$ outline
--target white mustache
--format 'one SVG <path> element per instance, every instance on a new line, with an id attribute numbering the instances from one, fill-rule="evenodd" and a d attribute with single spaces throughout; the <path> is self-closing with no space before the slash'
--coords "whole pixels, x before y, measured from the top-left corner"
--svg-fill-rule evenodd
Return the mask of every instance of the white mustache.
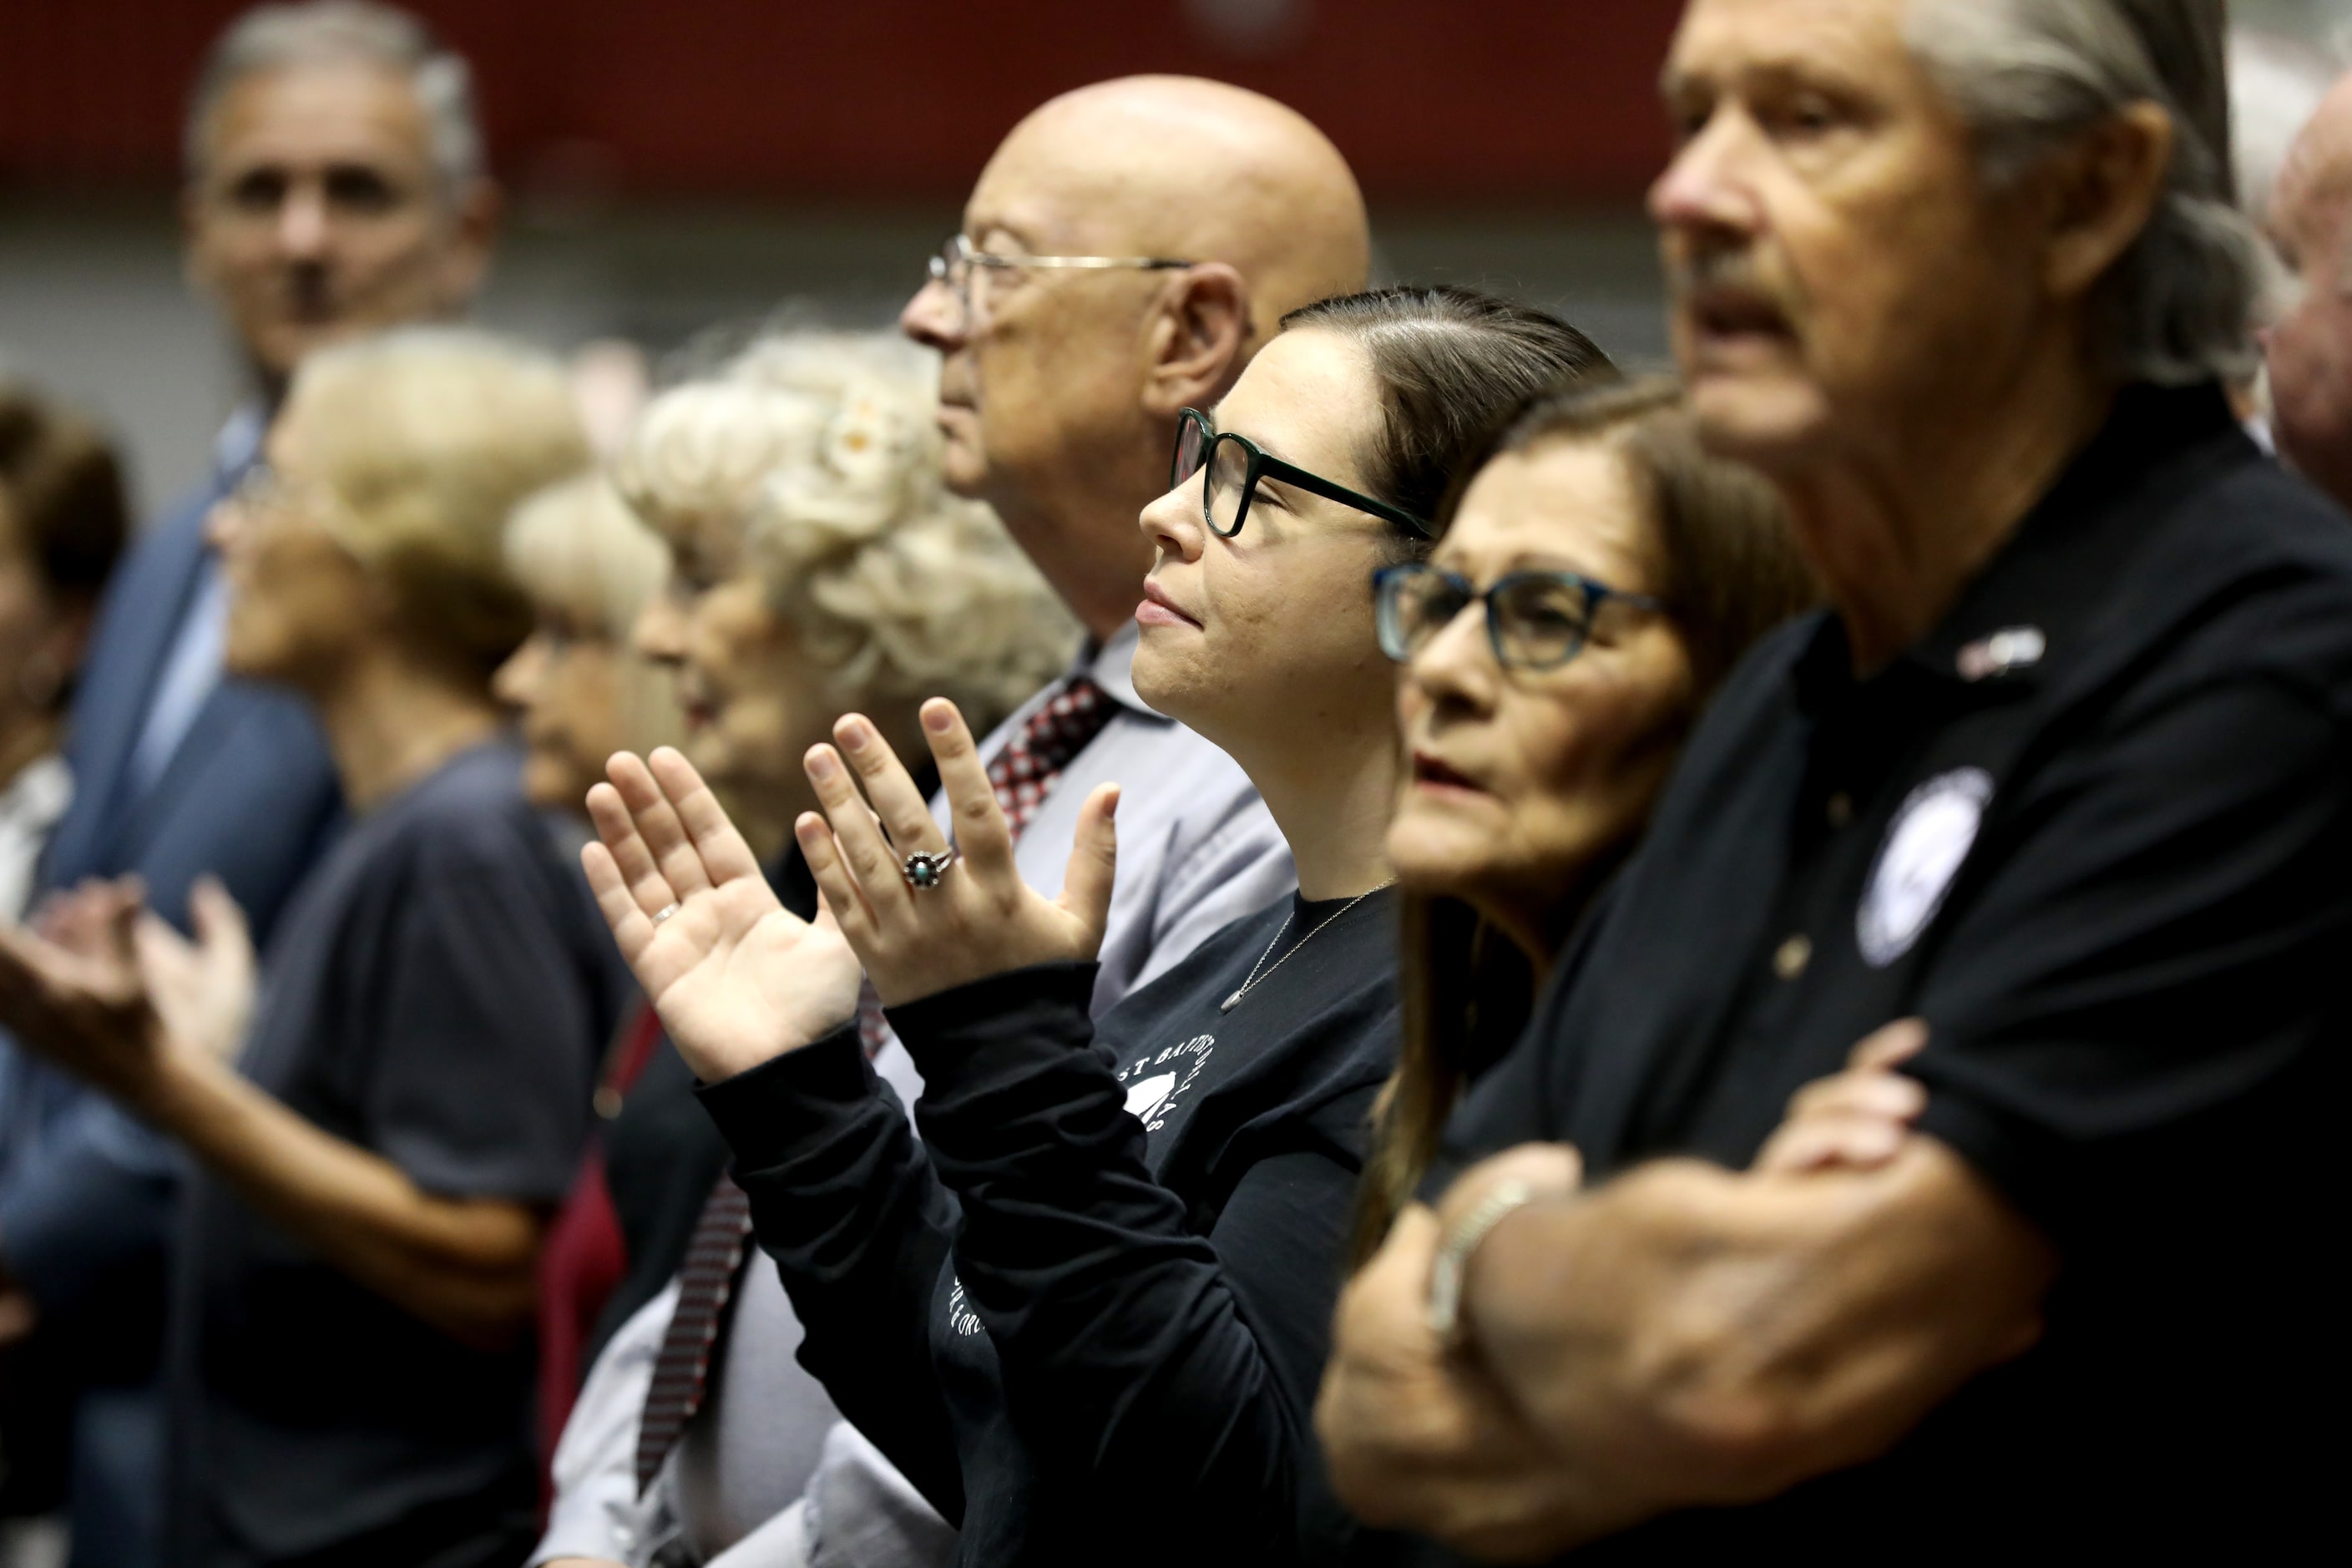
<path id="1" fill-rule="evenodd" d="M 1780 302 L 1780 291 L 1767 285 L 1750 259 L 1740 252 L 1720 249 L 1711 249 L 1672 258 L 1666 266 L 1667 284 L 1677 296 L 1711 289 L 1734 289 Z"/>

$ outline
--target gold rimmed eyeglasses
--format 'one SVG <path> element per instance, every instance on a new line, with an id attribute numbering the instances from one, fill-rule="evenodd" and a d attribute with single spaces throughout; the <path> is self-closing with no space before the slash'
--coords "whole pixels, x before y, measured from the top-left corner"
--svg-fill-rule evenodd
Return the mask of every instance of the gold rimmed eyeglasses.
<path id="1" fill-rule="evenodd" d="M 928 263 L 930 279 L 949 286 L 968 319 L 974 304 L 971 282 L 975 269 L 1004 273 L 1029 268 L 1076 270 L 1181 270 L 1198 265 L 1194 261 L 1169 258 L 1138 257 L 1008 255 L 982 251 L 973 247 L 966 236 L 959 234 L 950 237 Z"/>

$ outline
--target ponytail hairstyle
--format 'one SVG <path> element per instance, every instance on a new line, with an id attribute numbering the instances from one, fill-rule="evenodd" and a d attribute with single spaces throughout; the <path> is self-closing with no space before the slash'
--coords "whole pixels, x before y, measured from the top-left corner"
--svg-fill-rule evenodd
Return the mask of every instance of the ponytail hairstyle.
<path id="1" fill-rule="evenodd" d="M 1501 416 L 1542 389 L 1570 384 L 1617 381 L 1619 374 L 1605 353 L 1583 332 L 1546 312 L 1471 290 L 1446 286 L 1402 286 L 1328 299 L 1291 312 L 1281 320 L 1284 331 L 1311 329 L 1339 334 L 1359 344 L 1368 353 L 1383 404 L 1381 426 L 1364 459 L 1370 492 L 1418 518 L 1435 520 L 1457 475 Z M 1429 540 L 1397 535 L 1393 560 L 1426 555 Z"/>

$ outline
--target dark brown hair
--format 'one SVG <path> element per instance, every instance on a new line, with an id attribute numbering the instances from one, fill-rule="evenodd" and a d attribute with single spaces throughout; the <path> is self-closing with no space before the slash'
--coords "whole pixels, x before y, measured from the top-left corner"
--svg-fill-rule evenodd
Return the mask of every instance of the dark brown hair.
<path id="1" fill-rule="evenodd" d="M 47 595 L 64 607 L 84 610 L 94 605 L 124 547 L 130 530 L 129 510 L 119 462 L 108 440 L 95 426 L 22 384 L 0 379 L 0 515 Z"/>
<path id="2" fill-rule="evenodd" d="M 1795 548 L 1778 498 L 1759 475 L 1706 453 L 1675 382 L 1652 380 L 1612 385 L 1550 389 L 1521 404 L 1480 443 L 1435 515 L 1449 527 L 1475 473 L 1494 459 L 1562 441 L 1596 442 L 1621 455 L 1648 503 L 1661 595 L 1689 654 L 1693 675 L 1692 718 L 1756 639 L 1819 599 L 1817 584 Z M 1436 1154 L 1444 1125 L 1465 1086 L 1508 1050 L 1528 1020 L 1538 984 L 1537 962 L 1463 900 L 1408 891 L 1401 910 L 1402 1038 L 1399 1066 L 1376 1109 L 1377 1134 L 1360 1194 L 1354 1252 L 1359 1263 L 1375 1249 Z M 1590 892 L 1633 847 L 1617 845 L 1604 864 L 1583 868 L 1578 886 Z M 1580 896 L 1551 923 L 1563 936 L 1580 912 Z"/>
<path id="3" fill-rule="evenodd" d="M 1367 458 L 1372 493 L 1419 518 L 1433 521 L 1466 459 L 1501 416 L 1546 387 L 1618 377 L 1607 355 L 1587 335 L 1549 313 L 1475 291 L 1446 286 L 1402 286 L 1325 300 L 1285 315 L 1283 330 L 1315 329 L 1344 335 L 1365 348 L 1381 390 L 1384 424 Z M 1426 541 L 1400 541 L 1402 554 L 1425 552 Z"/>

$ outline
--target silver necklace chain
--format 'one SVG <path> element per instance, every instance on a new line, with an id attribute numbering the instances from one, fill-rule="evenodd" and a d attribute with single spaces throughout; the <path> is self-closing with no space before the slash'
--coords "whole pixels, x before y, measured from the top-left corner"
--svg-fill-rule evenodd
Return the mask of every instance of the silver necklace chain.
<path id="1" fill-rule="evenodd" d="M 1231 1012 L 1261 978 L 1259 971 L 1265 969 L 1266 979 L 1324 930 L 1334 924 L 1360 902 L 1394 883 L 1394 878 L 1349 900 L 1347 904 L 1307 931 L 1301 941 L 1266 970 L 1266 963 L 1287 931 L 1296 916 L 1296 908 L 1288 915 L 1243 984 L 1223 1000 L 1220 1007 L 1221 1014 Z"/>

